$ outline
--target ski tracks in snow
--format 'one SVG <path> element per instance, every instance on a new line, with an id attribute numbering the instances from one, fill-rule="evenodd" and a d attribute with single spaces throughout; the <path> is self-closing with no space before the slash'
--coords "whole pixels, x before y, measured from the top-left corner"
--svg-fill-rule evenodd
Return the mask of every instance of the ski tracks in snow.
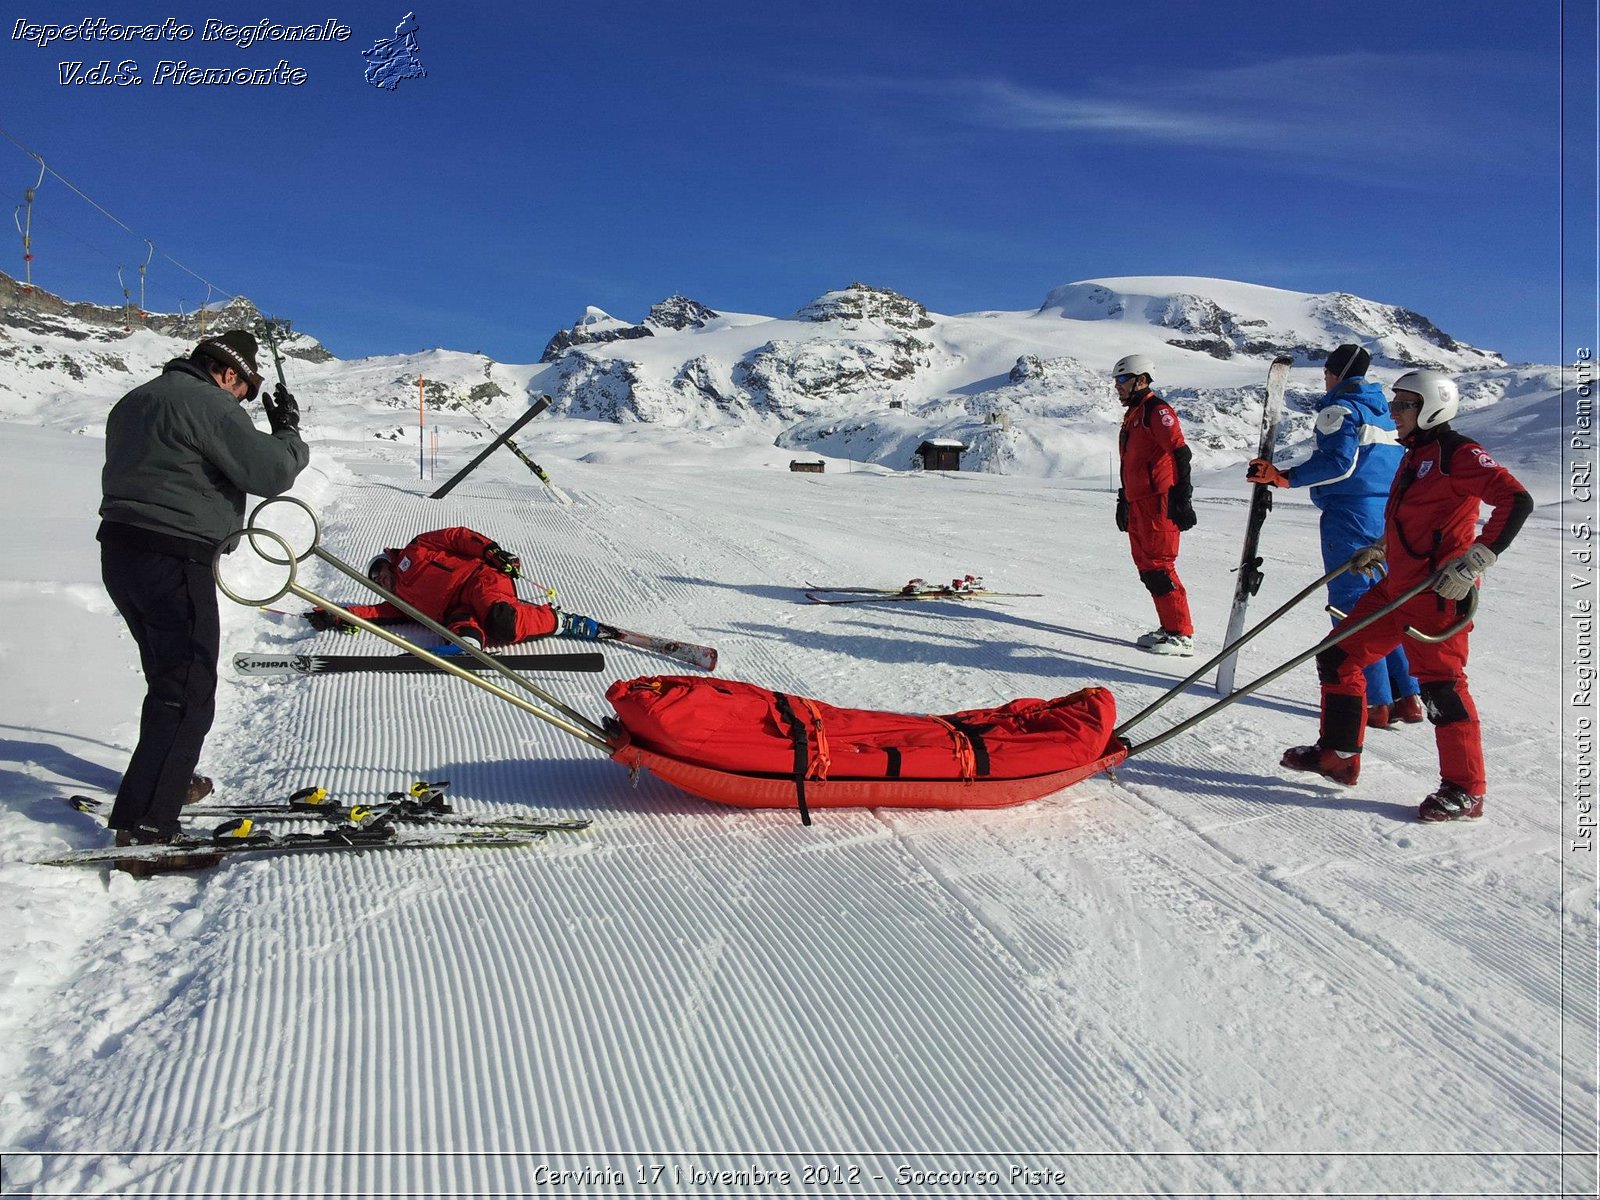
<path id="1" fill-rule="evenodd" d="M 1340 795 L 1276 769 L 1284 738 L 1315 723 L 1309 667 L 1152 757 L 1033 805 L 980 813 L 824 812 L 805 830 L 792 813 L 719 809 L 625 772 L 602 756 L 454 678 L 339 676 L 307 680 L 227 680 L 212 752 L 231 794 L 276 795 L 313 782 L 363 801 L 422 777 L 449 778 L 460 808 L 594 815 L 594 829 L 521 850 L 336 856 L 237 863 L 201 882 L 120 883 L 130 915 L 104 930 L 39 1041 L 22 1145 L 46 1153 L 41 1188 L 457 1194 L 526 1189 L 533 1152 L 605 1155 L 668 1151 L 878 1150 L 997 1156 L 1109 1151 L 1069 1160 L 1077 1190 L 1425 1190 L 1529 1185 L 1543 1166 L 1473 1154 L 1554 1148 L 1555 894 L 1546 830 L 1532 800 L 1550 785 L 1532 678 L 1528 716 L 1493 714 L 1492 750 L 1525 767 L 1481 829 L 1418 829 L 1407 819 L 1433 751 L 1427 726 L 1372 736 L 1363 786 Z M 349 483 L 324 511 L 326 547 L 354 566 L 425 529 L 467 523 L 521 553 L 528 576 L 557 587 L 562 607 L 635 628 L 719 645 L 721 673 L 843 704 L 939 712 L 1104 683 L 1130 711 L 1187 670 L 1124 644 L 1148 601 L 1111 535 L 1062 537 L 1062 524 L 1104 519 L 1102 496 L 1052 493 L 1056 513 L 1027 513 L 1002 481 L 965 491 L 957 520 L 942 483 L 721 472 L 610 468 L 568 508 L 525 486 L 475 480 L 437 504 L 378 480 Z M 948 567 L 1043 599 L 835 610 L 803 603 L 803 583 L 893 583 Z M 669 661 L 607 645 L 608 674 L 539 680 L 577 710 L 600 717 L 605 680 L 683 670 Z M 307 645 L 299 628 L 254 617 L 230 624 L 224 651 Z M 1260 662 L 1303 646 L 1309 618 L 1261 639 Z M 1197 607 L 1222 613 L 1229 580 L 1193 573 Z M 316 563 L 302 581 L 339 599 L 355 586 Z M 48 1153 L 138 1145 L 145 1158 Z"/>

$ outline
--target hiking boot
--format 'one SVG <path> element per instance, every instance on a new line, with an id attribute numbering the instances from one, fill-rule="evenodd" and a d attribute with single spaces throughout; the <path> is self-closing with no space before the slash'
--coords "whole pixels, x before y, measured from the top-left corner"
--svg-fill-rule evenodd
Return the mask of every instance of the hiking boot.
<path id="1" fill-rule="evenodd" d="M 1390 729 L 1394 724 L 1391 705 L 1385 704 L 1368 705 L 1366 727 L 1373 729 Z"/>
<path id="2" fill-rule="evenodd" d="M 1332 750 L 1318 745 L 1291 747 L 1285 752 L 1280 761 L 1282 766 L 1295 770 L 1316 773 L 1335 782 L 1348 786 L 1356 783 L 1360 770 L 1360 753 L 1345 757 Z"/>
<path id="3" fill-rule="evenodd" d="M 193 774 L 188 785 L 184 805 L 190 805 L 198 803 L 214 793 L 214 781 L 209 777 Z"/>
<path id="4" fill-rule="evenodd" d="M 1391 707 L 1391 718 L 1393 722 L 1418 723 L 1424 721 L 1426 714 L 1420 697 L 1417 693 L 1396 699 Z"/>
<path id="5" fill-rule="evenodd" d="M 1442 782 L 1440 787 L 1421 802 L 1418 811 L 1418 819 L 1425 822 L 1438 822 L 1465 819 L 1478 819 L 1482 817 L 1485 797 L 1472 795 L 1456 785 Z"/>
<path id="6" fill-rule="evenodd" d="M 1171 631 L 1161 630 L 1157 639 L 1146 644 L 1142 647 L 1152 654 L 1189 657 L 1194 655 L 1194 645 L 1192 636 L 1179 634 Z"/>

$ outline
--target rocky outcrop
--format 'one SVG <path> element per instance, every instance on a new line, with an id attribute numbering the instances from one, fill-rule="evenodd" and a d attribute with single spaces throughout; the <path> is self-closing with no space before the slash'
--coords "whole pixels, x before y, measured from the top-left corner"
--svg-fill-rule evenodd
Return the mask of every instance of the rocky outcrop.
<path id="1" fill-rule="evenodd" d="M 246 297 L 235 297 L 202 313 L 173 314 L 142 311 L 131 305 L 102 305 L 86 302 L 69 302 L 37 286 L 29 289 L 12 277 L 0 271 L 0 318 L 7 326 L 39 334 L 76 341 L 117 341 L 143 329 L 186 341 L 198 341 L 204 335 L 230 329 L 247 329 L 261 337 L 265 320 L 256 305 Z M 293 333 L 279 344 L 281 355 L 316 362 L 330 361 L 333 356 L 316 339 Z M 264 349 L 263 360 L 271 361 Z"/>
<path id="2" fill-rule="evenodd" d="M 558 331 L 547 344 L 539 360 L 543 363 L 554 362 L 570 349 L 576 346 L 642 338 L 654 336 L 654 331 L 646 325 L 629 324 L 611 316 L 600 309 L 590 306 L 579 320 L 569 329 Z"/>
<path id="3" fill-rule="evenodd" d="M 768 342 L 741 358 L 732 371 L 733 384 L 749 395 L 755 408 L 789 420 L 818 413 L 818 404 L 861 393 L 867 389 L 909 379 L 917 371 L 932 365 L 933 345 L 905 333 L 880 340 L 842 339 L 802 342 L 779 339 Z"/>
<path id="4" fill-rule="evenodd" d="M 1348 293 L 1339 292 L 1317 297 L 1313 305 L 1316 315 L 1333 327 L 1350 329 L 1360 335 L 1377 361 L 1387 366 L 1460 369 L 1462 356 L 1472 361 L 1473 366 L 1505 366 L 1505 361 L 1498 353 L 1469 345 L 1451 337 L 1422 315 L 1406 308 L 1376 303 Z M 1326 348 L 1313 351 L 1310 361 L 1322 361 L 1326 356 Z"/>
<path id="5" fill-rule="evenodd" d="M 697 301 L 681 295 L 673 295 L 653 305 L 646 318 L 646 324 L 663 329 L 676 331 L 703 327 L 720 314 Z"/>
<path id="6" fill-rule="evenodd" d="M 641 381 L 638 365 L 623 359 L 594 357 L 576 349 L 562 357 L 557 383 L 551 394 L 557 410 L 568 415 L 588 417 L 618 423 L 642 419 L 635 390 Z"/>
<path id="7" fill-rule="evenodd" d="M 821 322 L 832 321 L 871 321 L 906 331 L 913 331 L 932 327 L 933 323 L 923 305 L 895 292 L 856 282 L 845 289 L 826 293 L 801 308 L 795 315 L 798 320 Z"/>

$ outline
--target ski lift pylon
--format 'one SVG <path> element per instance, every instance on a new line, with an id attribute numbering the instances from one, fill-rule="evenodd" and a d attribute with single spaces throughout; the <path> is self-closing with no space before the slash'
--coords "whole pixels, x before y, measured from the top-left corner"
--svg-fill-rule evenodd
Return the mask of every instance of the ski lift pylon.
<path id="1" fill-rule="evenodd" d="M 31 265 L 34 259 L 31 249 L 31 220 L 32 208 L 38 187 L 42 186 L 46 172 L 46 166 L 42 157 L 32 154 L 40 167 L 39 178 L 33 186 L 25 189 L 24 202 L 14 210 L 14 222 L 22 239 L 24 266 L 24 278 L 22 294 L 31 296 L 33 289 L 31 278 Z"/>

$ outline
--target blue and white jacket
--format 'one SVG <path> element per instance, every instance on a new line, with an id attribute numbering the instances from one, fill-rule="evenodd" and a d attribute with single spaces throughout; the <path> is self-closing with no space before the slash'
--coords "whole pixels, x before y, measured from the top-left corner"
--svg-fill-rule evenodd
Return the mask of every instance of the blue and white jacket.
<path id="1" fill-rule="evenodd" d="M 1314 505 L 1320 509 L 1338 501 L 1386 498 L 1404 451 L 1400 446 L 1381 386 L 1362 377 L 1343 381 L 1318 401 L 1315 428 L 1315 451 L 1309 459 L 1283 472 L 1292 487 L 1309 486 Z"/>

